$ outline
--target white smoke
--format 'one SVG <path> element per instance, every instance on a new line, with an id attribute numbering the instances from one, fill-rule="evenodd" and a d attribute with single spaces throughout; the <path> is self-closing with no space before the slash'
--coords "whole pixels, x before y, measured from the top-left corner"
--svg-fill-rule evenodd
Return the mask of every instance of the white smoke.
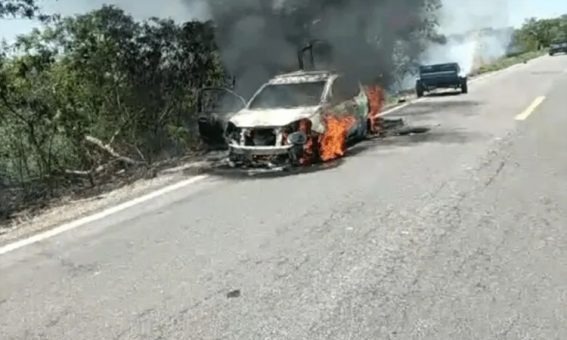
<path id="1" fill-rule="evenodd" d="M 426 64 L 450 62 L 458 62 L 465 73 L 469 73 L 476 68 L 497 58 L 504 56 L 511 40 L 513 31 L 510 27 L 509 8 L 508 4 L 509 0 L 477 0 L 473 1 L 453 0 L 443 0 L 439 18 L 439 31 L 446 36 L 448 40 L 446 44 L 434 44 L 422 55 L 422 62 Z"/>

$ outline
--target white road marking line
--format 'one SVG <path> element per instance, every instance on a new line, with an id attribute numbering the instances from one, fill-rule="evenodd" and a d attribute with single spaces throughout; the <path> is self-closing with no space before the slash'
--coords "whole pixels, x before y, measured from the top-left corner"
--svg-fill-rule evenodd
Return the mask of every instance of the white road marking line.
<path id="1" fill-rule="evenodd" d="M 516 116 L 515 119 L 521 121 L 526 120 L 537 108 L 545 100 L 545 96 L 540 96 L 535 99 L 524 111 Z"/>
<path id="2" fill-rule="evenodd" d="M 102 219 L 111 215 L 125 210 L 137 205 L 180 189 L 210 177 L 206 175 L 200 175 L 171 185 L 137 198 L 131 200 L 110 208 L 86 217 L 61 225 L 55 228 L 35 235 L 26 239 L 23 239 L 7 245 L 0 247 L 0 256 L 29 245 L 48 239 L 63 233 Z"/>

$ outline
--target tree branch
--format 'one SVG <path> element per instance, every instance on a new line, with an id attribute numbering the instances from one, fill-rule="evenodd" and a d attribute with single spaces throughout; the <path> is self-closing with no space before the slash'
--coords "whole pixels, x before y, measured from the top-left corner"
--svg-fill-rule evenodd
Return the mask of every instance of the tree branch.
<path id="1" fill-rule="evenodd" d="M 85 136 L 85 141 L 86 141 L 91 144 L 96 146 L 117 159 L 126 163 L 133 165 L 138 165 L 143 163 L 135 160 L 131 158 L 121 155 L 113 149 L 110 145 L 106 144 L 99 139 L 92 136 Z"/>

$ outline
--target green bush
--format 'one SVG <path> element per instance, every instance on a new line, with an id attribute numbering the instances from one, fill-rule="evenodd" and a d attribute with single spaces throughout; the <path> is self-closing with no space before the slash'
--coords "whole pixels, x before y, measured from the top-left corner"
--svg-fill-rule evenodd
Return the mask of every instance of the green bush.
<path id="1" fill-rule="evenodd" d="M 67 181 L 69 175 L 92 171 L 97 168 L 122 162 L 150 162 L 181 154 L 195 139 L 187 128 L 195 123 L 195 93 L 201 86 L 218 86 L 224 84 L 224 72 L 220 63 L 214 39 L 214 28 L 211 22 L 188 22 L 180 26 L 169 20 L 153 19 L 138 23 L 121 10 L 111 6 L 105 6 L 98 10 L 84 15 L 51 20 L 41 29 L 19 38 L 15 44 L 5 49 L 0 61 L 0 179 L 6 183 L 23 183 L 40 180 L 53 187 Z"/>

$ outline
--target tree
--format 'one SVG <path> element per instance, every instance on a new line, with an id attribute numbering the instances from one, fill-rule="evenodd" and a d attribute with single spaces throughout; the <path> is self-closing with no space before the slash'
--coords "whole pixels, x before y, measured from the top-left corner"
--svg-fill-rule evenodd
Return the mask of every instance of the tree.
<path id="1" fill-rule="evenodd" d="M 19 38 L 12 47 L 14 53 L 0 65 L 0 174 L 20 183 L 27 189 L 33 180 L 33 189 L 44 187 L 51 192 L 72 180 L 78 175 L 89 178 L 183 154 L 195 139 L 192 129 L 195 125 L 195 94 L 199 87 L 221 85 L 224 81 L 224 72 L 220 64 L 214 37 L 214 26 L 209 22 L 190 22 L 180 25 L 168 20 L 153 19 L 138 23 L 117 7 L 105 6 L 99 10 L 73 17 L 55 19 L 45 23 L 43 27 Z"/>
<path id="2" fill-rule="evenodd" d="M 10 16 L 15 17 L 22 17 L 31 18 L 35 16 L 38 11 L 38 7 L 35 0 L 0 0 L 0 17 L 6 17 Z"/>
<path id="3" fill-rule="evenodd" d="M 516 45 L 520 46 L 525 50 L 540 50 L 547 47 L 555 41 L 563 41 L 567 40 L 567 16 L 565 15 L 558 18 L 546 19 L 539 19 L 533 18 L 527 19 L 519 30 L 515 32 L 514 40 Z"/>

